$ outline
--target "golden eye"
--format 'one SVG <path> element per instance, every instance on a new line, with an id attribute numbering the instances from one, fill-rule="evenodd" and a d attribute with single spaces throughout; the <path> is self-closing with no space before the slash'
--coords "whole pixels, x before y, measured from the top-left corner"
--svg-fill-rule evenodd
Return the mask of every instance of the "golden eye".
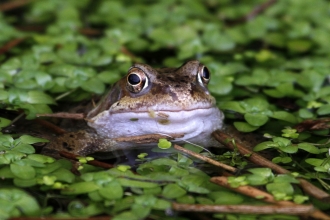
<path id="1" fill-rule="evenodd" d="M 126 86 L 129 91 L 133 93 L 137 93 L 143 90 L 144 89 L 148 86 L 148 79 L 145 73 L 140 69 L 136 68 L 132 68 L 127 76 L 127 84 Z"/>
<path id="2" fill-rule="evenodd" d="M 206 66 L 202 65 L 198 68 L 197 81 L 202 85 L 206 85 L 208 84 L 210 79 L 210 74 L 211 76 L 210 72 Z"/>

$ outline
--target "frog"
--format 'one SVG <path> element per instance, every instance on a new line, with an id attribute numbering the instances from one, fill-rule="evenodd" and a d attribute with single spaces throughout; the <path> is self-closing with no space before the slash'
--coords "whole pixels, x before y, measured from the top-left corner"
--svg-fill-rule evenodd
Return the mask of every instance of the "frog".
<path id="1" fill-rule="evenodd" d="M 156 146 L 159 138 L 165 138 L 176 144 L 189 143 L 205 147 L 220 146 L 211 135 L 212 132 L 223 127 L 224 113 L 216 106 L 216 101 L 208 89 L 208 85 L 211 79 L 211 74 L 208 68 L 196 59 L 185 63 L 177 68 L 154 68 L 149 65 L 138 63 L 131 66 L 126 75 L 113 85 L 107 94 L 100 100 L 98 104 L 87 113 L 85 119 L 89 129 L 73 132 L 68 132 L 59 136 L 46 147 L 52 149 L 68 151 L 80 155 L 88 155 L 97 152 L 109 152 L 119 150 L 128 150 L 134 148 L 140 148 Z"/>

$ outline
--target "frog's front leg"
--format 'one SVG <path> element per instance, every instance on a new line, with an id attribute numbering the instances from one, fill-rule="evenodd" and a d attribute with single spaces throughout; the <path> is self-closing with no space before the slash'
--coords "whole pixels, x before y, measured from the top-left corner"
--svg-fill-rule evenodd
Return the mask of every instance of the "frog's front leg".
<path id="1" fill-rule="evenodd" d="M 64 151 L 69 152 L 76 155 L 84 156 L 92 154 L 98 152 L 111 152 L 119 150 L 126 150 L 148 146 L 155 146 L 160 138 L 165 138 L 169 140 L 173 140 L 176 138 L 182 138 L 185 134 L 173 134 L 169 135 L 155 134 L 151 134 L 135 136 L 127 137 L 120 137 L 112 139 L 100 137 L 96 133 L 92 133 L 81 130 L 77 132 L 69 132 L 56 137 L 43 149 L 42 153 L 48 155 L 56 157 L 60 157 L 58 152 Z"/>
<path id="2" fill-rule="evenodd" d="M 69 152 L 76 155 L 84 156 L 100 151 L 106 145 L 110 149 L 118 143 L 108 139 L 103 139 L 99 138 L 97 134 L 87 132 L 82 130 L 77 132 L 68 132 L 63 134 L 56 137 L 52 140 L 50 142 L 47 146 L 43 148 L 42 153 L 50 156 L 59 157 L 58 152 L 64 151 Z"/>

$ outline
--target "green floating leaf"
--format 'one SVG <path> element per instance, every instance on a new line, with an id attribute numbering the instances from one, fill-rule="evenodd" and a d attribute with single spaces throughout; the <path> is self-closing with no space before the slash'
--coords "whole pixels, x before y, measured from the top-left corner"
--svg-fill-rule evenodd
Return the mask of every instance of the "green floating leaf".
<path id="1" fill-rule="evenodd" d="M 56 160 L 54 158 L 47 156 L 39 154 L 30 154 L 32 155 L 28 155 L 27 159 L 28 158 L 32 160 L 34 160 L 41 163 L 52 163 Z"/>
<path id="2" fill-rule="evenodd" d="M 13 180 L 14 185 L 20 187 L 24 188 L 31 187 L 37 184 L 37 182 L 36 178 L 29 179 L 25 179 L 15 178 Z"/>
<path id="3" fill-rule="evenodd" d="M 299 182 L 293 175 L 289 174 L 281 174 L 277 175 L 274 179 L 273 182 L 285 182 L 299 184 Z"/>
<path id="4" fill-rule="evenodd" d="M 87 193 L 92 192 L 99 189 L 100 188 L 96 183 L 92 182 L 79 182 L 70 185 L 66 188 L 61 191 L 62 194 L 67 195 L 76 195 L 83 194 Z"/>
<path id="5" fill-rule="evenodd" d="M 171 147 L 172 145 L 173 144 L 166 139 L 162 138 L 160 138 L 158 143 L 157 146 L 161 149 L 167 149 Z"/>
<path id="6" fill-rule="evenodd" d="M 240 113 L 245 113 L 245 109 L 241 106 L 240 102 L 233 101 L 229 101 L 227 102 L 223 102 L 219 104 L 220 109 L 223 110 L 227 110 L 234 111 Z"/>
<path id="7" fill-rule="evenodd" d="M 56 181 L 61 181 L 67 183 L 73 183 L 75 179 L 75 176 L 70 170 L 62 168 L 60 168 L 50 174 L 51 175 L 55 177 L 56 177 Z"/>
<path id="8" fill-rule="evenodd" d="M 39 138 L 28 135 L 23 135 L 18 139 L 23 143 L 28 144 L 32 144 L 40 142 L 50 142 L 47 139 Z"/>
<path id="9" fill-rule="evenodd" d="M 254 126 L 249 124 L 245 122 L 235 122 L 233 123 L 236 129 L 241 132 L 251 132 L 258 129 L 260 127 L 258 126 Z"/>
<path id="10" fill-rule="evenodd" d="M 9 165 L 12 173 L 17 177 L 25 180 L 34 178 L 36 174 L 35 169 L 32 167 L 28 165 L 20 165 L 13 163 Z"/>
<path id="11" fill-rule="evenodd" d="M 12 148 L 16 151 L 27 154 L 31 154 L 35 153 L 35 148 L 29 144 L 20 144 L 14 148 Z"/>
<path id="12" fill-rule="evenodd" d="M 233 205 L 240 204 L 244 202 L 244 196 L 240 194 L 232 192 L 226 191 L 215 191 L 217 192 L 213 192 L 208 195 L 210 198 L 214 200 L 214 204 L 223 205 Z"/>
<path id="13" fill-rule="evenodd" d="M 288 163 L 292 162 L 292 158 L 290 157 L 274 157 L 272 160 L 273 163 Z"/>
<path id="14" fill-rule="evenodd" d="M 127 219 L 134 220 L 138 220 L 140 219 L 134 212 L 130 211 L 127 211 L 123 212 L 119 214 L 112 218 L 112 220 L 129 220 Z"/>
<path id="15" fill-rule="evenodd" d="M 29 91 L 28 94 L 27 103 L 34 104 L 55 104 L 55 101 L 52 97 L 48 95 L 43 92 L 39 91 Z"/>
<path id="16" fill-rule="evenodd" d="M 183 168 L 181 168 L 177 166 L 172 166 L 169 171 L 170 174 L 176 176 L 185 176 L 189 175 L 189 171 Z"/>
<path id="17" fill-rule="evenodd" d="M 0 202 L 2 211 L 7 205 L 7 209 L 7 210 L 11 212 L 10 214 L 14 214 L 17 210 L 17 213 L 22 213 L 22 215 L 29 216 L 36 216 L 40 215 L 41 210 L 36 199 L 24 191 L 19 189 L 7 188 L 9 189 L 0 189 Z M 9 204 L 9 207 L 8 205 L 5 204 Z"/>
<path id="18" fill-rule="evenodd" d="M 274 176 L 274 175 L 271 170 L 272 169 L 266 168 L 253 168 L 247 170 L 253 174 L 247 175 L 246 176 L 246 182 L 247 180 L 249 184 L 254 185 L 263 185 L 273 180 Z"/>
<path id="19" fill-rule="evenodd" d="M 157 199 L 155 203 L 152 208 L 158 210 L 166 210 L 170 208 L 171 206 L 171 202 L 168 201 L 164 199 Z"/>
<path id="20" fill-rule="evenodd" d="M 99 79 L 97 78 L 92 78 L 87 81 L 86 81 L 81 85 L 82 89 L 84 89 L 86 91 L 98 94 L 100 94 L 104 93 L 105 87 L 104 83 Z"/>
<path id="21" fill-rule="evenodd" d="M 295 124 L 297 123 L 297 118 L 292 114 L 288 112 L 284 111 L 275 111 L 277 112 L 273 112 L 273 114 L 269 116 L 272 118 L 273 118 L 289 122 Z"/>
<path id="22" fill-rule="evenodd" d="M 184 196 L 177 198 L 176 202 L 177 201 L 179 203 L 190 204 L 194 204 L 195 202 L 195 200 L 193 196 L 191 195 L 184 195 Z"/>
<path id="23" fill-rule="evenodd" d="M 307 143 L 300 143 L 296 146 L 298 146 L 298 148 L 306 151 L 313 154 L 318 154 L 322 152 L 319 150 L 320 149 L 311 144 Z"/>
<path id="24" fill-rule="evenodd" d="M 8 97 L 9 96 L 7 91 L 3 90 L 0 90 L 0 100 L 6 100 Z"/>
<path id="25" fill-rule="evenodd" d="M 11 122 L 12 121 L 5 118 L 0 117 L 0 129 L 9 125 L 10 125 Z"/>
<path id="26" fill-rule="evenodd" d="M 306 119 L 313 118 L 314 116 L 314 114 L 310 111 L 307 109 L 299 109 L 298 113 L 301 118 Z"/>
<path id="27" fill-rule="evenodd" d="M 163 190 L 162 195 L 166 198 L 173 199 L 178 198 L 186 194 L 186 190 L 185 190 L 176 184 L 169 184 L 165 186 Z"/>
<path id="28" fill-rule="evenodd" d="M 289 139 L 280 137 L 275 137 L 272 139 L 274 143 L 275 143 L 279 146 L 285 147 L 291 145 L 291 141 Z"/>
<path id="29" fill-rule="evenodd" d="M 312 46 L 312 42 L 308 40 L 290 40 L 289 42 L 288 40 L 287 46 L 290 51 L 297 52 L 301 53 L 304 52 L 308 51 Z"/>
<path id="30" fill-rule="evenodd" d="M 261 126 L 265 124 L 268 120 L 268 116 L 265 115 L 260 113 L 246 113 L 245 115 L 244 113 L 244 118 L 250 125 L 255 126 Z"/>
<path id="31" fill-rule="evenodd" d="M 295 145 L 289 145 L 287 146 L 279 146 L 279 149 L 284 152 L 291 154 L 296 153 L 298 151 L 298 147 Z"/>
<path id="32" fill-rule="evenodd" d="M 316 166 L 321 166 L 324 162 L 324 160 L 322 159 L 313 158 L 309 158 L 305 160 L 305 162 L 311 165 Z"/>
<path id="33" fill-rule="evenodd" d="M 323 105 L 317 110 L 317 114 L 320 115 L 326 115 L 330 114 L 330 104 L 325 104 L 327 105 Z"/>
<path id="34" fill-rule="evenodd" d="M 241 105 L 244 109 L 245 107 L 246 112 L 250 112 L 253 113 L 258 112 L 262 112 L 268 110 L 269 104 L 267 101 L 267 100 L 260 98 L 251 98 L 243 101 L 241 101 Z"/>
<path id="35" fill-rule="evenodd" d="M 140 218 L 138 219 L 144 219 L 150 214 L 151 210 L 151 208 L 149 207 L 144 206 L 146 205 L 137 204 L 133 204 L 131 208 L 131 211 L 138 217 Z"/>
<path id="36" fill-rule="evenodd" d="M 15 176 L 11 171 L 9 166 L 5 166 L 1 168 L 0 171 L 0 178 L 4 179 L 9 178 L 11 179 L 15 177 Z"/>
<path id="37" fill-rule="evenodd" d="M 272 192 L 274 195 L 275 191 L 277 193 L 281 193 L 285 195 L 293 195 L 294 191 L 294 190 L 290 182 L 273 182 L 275 183 L 270 183 L 266 185 L 266 188 L 268 192 Z"/>
<path id="38" fill-rule="evenodd" d="M 197 197 L 195 198 L 198 203 L 200 204 L 209 205 L 213 205 L 214 204 L 213 200 L 209 199 L 210 198 L 201 197 Z"/>
<path id="39" fill-rule="evenodd" d="M 123 189 L 121 185 L 117 181 L 113 181 L 107 184 L 103 187 L 98 190 L 99 193 L 103 198 L 111 200 L 118 199 L 119 199 L 123 197 Z"/>
<path id="40" fill-rule="evenodd" d="M 132 180 L 123 178 L 119 178 L 121 179 L 118 179 L 119 183 L 123 186 L 128 187 L 145 188 L 153 188 L 158 186 L 158 184 L 150 182 L 140 181 L 136 180 Z"/>

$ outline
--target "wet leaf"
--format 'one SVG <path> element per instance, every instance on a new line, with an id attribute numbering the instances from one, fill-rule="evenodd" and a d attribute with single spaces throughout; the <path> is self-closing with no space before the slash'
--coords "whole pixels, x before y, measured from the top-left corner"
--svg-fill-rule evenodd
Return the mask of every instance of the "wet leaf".
<path id="1" fill-rule="evenodd" d="M 259 126 L 254 126 L 244 122 L 234 122 L 234 125 L 237 130 L 243 132 L 250 132 L 255 130 L 259 128 Z"/>
<path id="2" fill-rule="evenodd" d="M 99 189 L 100 187 L 96 184 L 93 182 L 77 182 L 79 183 L 74 183 L 69 186 L 61 191 L 62 194 L 67 195 L 76 195 L 83 194 L 87 193 L 92 192 Z"/>
<path id="3" fill-rule="evenodd" d="M 186 191 L 182 188 L 176 184 L 169 184 L 165 186 L 163 190 L 162 194 L 165 198 L 174 199 L 182 196 L 186 194 Z"/>
<path id="4" fill-rule="evenodd" d="M 123 196 L 123 189 L 121 185 L 116 181 L 111 181 L 111 182 L 107 184 L 98 190 L 99 193 L 103 198 L 111 200 L 118 199 L 122 198 Z"/>
<path id="5" fill-rule="evenodd" d="M 13 163 L 9 165 L 12 173 L 18 178 L 23 179 L 25 180 L 34 178 L 36 174 L 36 172 L 34 168 L 28 165 L 21 165 Z"/>

